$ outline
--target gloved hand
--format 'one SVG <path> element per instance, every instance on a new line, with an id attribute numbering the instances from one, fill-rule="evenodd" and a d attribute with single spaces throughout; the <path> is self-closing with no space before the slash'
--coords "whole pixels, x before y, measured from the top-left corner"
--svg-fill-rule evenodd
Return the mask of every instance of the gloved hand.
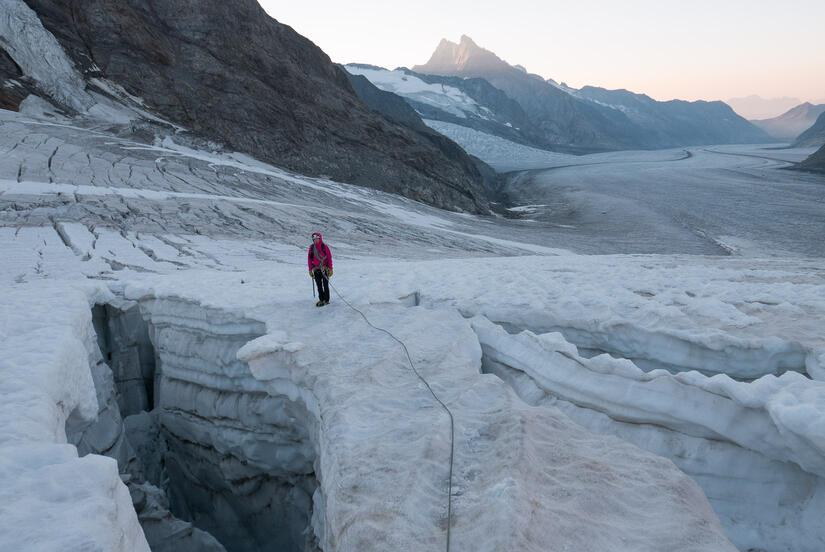
<path id="1" fill-rule="evenodd" d="M 315 270 L 311 269 L 310 268 L 309 273 L 310 278 L 314 278 L 314 271 Z"/>
<path id="2" fill-rule="evenodd" d="M 326 272 L 327 277 L 331 277 L 333 274 L 333 270 L 332 268 L 328 268 L 327 267 Z"/>

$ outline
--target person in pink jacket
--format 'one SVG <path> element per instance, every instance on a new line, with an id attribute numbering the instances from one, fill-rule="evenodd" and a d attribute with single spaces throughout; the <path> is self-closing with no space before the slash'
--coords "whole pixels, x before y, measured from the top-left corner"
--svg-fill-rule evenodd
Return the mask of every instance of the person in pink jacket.
<path id="1" fill-rule="evenodd" d="M 319 307 L 329 304 L 330 295 L 328 278 L 332 276 L 333 272 L 331 253 L 329 247 L 324 243 L 320 233 L 314 232 L 312 236 L 313 243 L 310 245 L 308 255 L 308 264 L 310 277 L 315 279 L 319 296 L 319 300 L 315 305 Z"/>

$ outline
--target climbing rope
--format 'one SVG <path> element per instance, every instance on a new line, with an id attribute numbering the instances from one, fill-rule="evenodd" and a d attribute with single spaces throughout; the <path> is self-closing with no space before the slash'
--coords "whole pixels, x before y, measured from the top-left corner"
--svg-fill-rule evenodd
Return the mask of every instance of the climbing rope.
<path id="1" fill-rule="evenodd" d="M 434 398 L 448 414 L 450 421 L 450 453 L 449 468 L 447 532 L 446 552 L 450 551 L 452 515 L 451 505 L 452 493 L 452 485 L 454 458 L 454 418 L 452 413 L 443 401 L 438 397 L 424 377 L 422 377 L 415 367 L 405 343 L 389 331 L 372 324 L 363 312 L 347 301 L 343 296 L 331 283 L 327 275 L 322 273 L 329 286 L 333 289 L 338 297 L 349 307 L 360 314 L 361 316 L 369 326 L 388 335 L 394 340 L 401 345 L 405 353 L 410 366 L 412 370 L 418 378 L 426 387 Z"/>

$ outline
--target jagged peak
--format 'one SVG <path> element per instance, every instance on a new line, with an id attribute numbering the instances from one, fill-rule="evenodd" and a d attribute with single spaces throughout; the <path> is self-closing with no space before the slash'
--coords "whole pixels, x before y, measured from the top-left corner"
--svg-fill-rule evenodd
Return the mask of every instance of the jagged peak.
<path id="1" fill-rule="evenodd" d="M 428 62 L 424 65 L 413 66 L 413 71 L 425 73 L 440 74 L 456 74 L 468 72 L 473 73 L 483 70 L 516 70 L 492 52 L 481 47 L 466 34 L 461 36 L 459 43 L 455 43 L 443 38 Z"/>
<path id="2" fill-rule="evenodd" d="M 460 45 L 465 46 L 463 45 L 477 47 L 479 46 L 472 40 L 472 38 L 467 35 L 463 34 L 460 38 Z"/>

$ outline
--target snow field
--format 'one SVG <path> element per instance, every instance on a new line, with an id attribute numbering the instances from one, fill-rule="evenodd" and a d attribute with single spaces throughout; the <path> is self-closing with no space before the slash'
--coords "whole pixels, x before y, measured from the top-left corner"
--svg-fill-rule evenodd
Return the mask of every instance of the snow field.
<path id="1" fill-rule="evenodd" d="M 466 118 L 468 112 L 482 117 L 481 109 L 477 102 L 456 88 L 439 84 L 429 84 L 416 77 L 399 70 L 389 71 L 382 69 L 370 69 L 353 65 L 348 65 L 344 68 L 351 74 L 364 76 L 378 88 L 437 108 L 461 118 Z"/>

